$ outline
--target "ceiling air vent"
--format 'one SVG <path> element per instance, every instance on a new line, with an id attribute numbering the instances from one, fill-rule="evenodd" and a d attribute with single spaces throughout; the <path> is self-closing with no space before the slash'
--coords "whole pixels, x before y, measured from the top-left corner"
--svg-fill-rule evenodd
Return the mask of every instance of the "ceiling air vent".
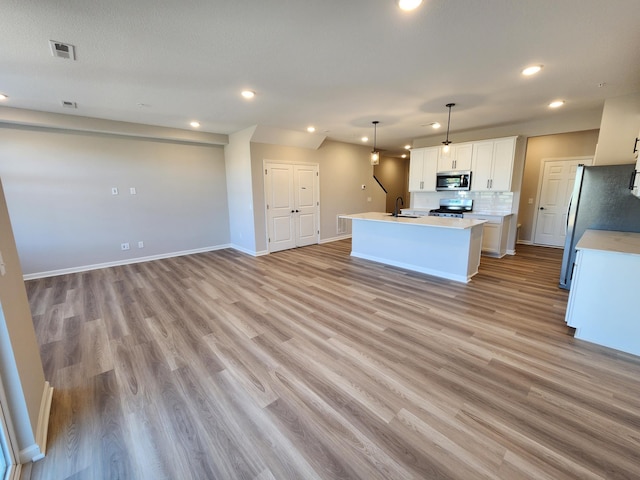
<path id="1" fill-rule="evenodd" d="M 62 101 L 62 106 L 65 108 L 77 109 L 77 104 L 76 102 L 68 101 Z"/>
<path id="2" fill-rule="evenodd" d="M 50 40 L 50 46 L 53 56 L 59 58 L 75 60 L 75 48 L 73 45 L 55 41 Z"/>

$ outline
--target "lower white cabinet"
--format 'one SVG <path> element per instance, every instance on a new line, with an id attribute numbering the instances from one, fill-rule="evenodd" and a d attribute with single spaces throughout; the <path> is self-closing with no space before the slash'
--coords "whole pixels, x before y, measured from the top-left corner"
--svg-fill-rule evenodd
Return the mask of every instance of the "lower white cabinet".
<path id="1" fill-rule="evenodd" d="M 638 281 L 638 271 L 640 271 L 640 233 L 587 230 L 577 245 L 578 251 L 574 268 L 566 315 L 567 324 L 576 329 L 574 337 L 640 356 L 640 324 L 637 307 Z"/>
<path id="2" fill-rule="evenodd" d="M 507 245 L 511 216 L 474 214 L 464 214 L 464 218 L 469 218 L 485 220 L 483 232 L 482 253 L 486 255 L 502 257 L 507 253 Z"/>

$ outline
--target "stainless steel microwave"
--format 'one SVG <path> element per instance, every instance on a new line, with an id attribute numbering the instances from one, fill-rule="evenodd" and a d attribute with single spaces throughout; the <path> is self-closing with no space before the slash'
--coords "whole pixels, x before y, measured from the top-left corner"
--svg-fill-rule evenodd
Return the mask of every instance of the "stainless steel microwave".
<path id="1" fill-rule="evenodd" d="M 436 191 L 466 191 L 470 190 L 471 184 L 471 171 L 464 171 L 462 172 L 445 172 L 437 173 L 436 178 Z"/>

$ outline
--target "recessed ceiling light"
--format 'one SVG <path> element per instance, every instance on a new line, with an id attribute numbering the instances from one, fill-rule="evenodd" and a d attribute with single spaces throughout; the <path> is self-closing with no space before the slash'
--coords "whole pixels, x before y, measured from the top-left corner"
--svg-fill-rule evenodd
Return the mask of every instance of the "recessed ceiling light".
<path id="1" fill-rule="evenodd" d="M 199 128 L 201 126 L 199 122 L 197 121 L 193 121 L 189 123 L 191 124 L 190 125 L 194 128 Z"/>
<path id="2" fill-rule="evenodd" d="M 402 159 L 403 157 L 403 159 L 407 157 L 407 155 L 406 154 L 402 154 L 401 157 Z"/>
<path id="3" fill-rule="evenodd" d="M 8 96 L 4 94 L 0 94 L 0 101 L 3 101 L 8 99 Z"/>
<path id="4" fill-rule="evenodd" d="M 562 100 L 558 100 L 551 102 L 549 105 L 550 108 L 557 108 L 563 106 L 565 102 Z"/>
<path id="5" fill-rule="evenodd" d="M 246 99 L 251 99 L 255 97 L 255 92 L 250 90 L 243 90 L 241 93 L 242 96 Z"/>
<path id="6" fill-rule="evenodd" d="M 365 136 L 364 135 L 361 139 L 362 142 L 368 142 L 369 138 Z"/>
<path id="7" fill-rule="evenodd" d="M 535 65 L 527 67 L 521 71 L 522 75 L 528 76 L 533 75 L 539 72 L 540 72 L 543 67 L 543 65 Z"/>
<path id="8" fill-rule="evenodd" d="M 433 129 L 437 129 L 441 127 L 441 124 L 438 122 L 433 122 L 431 125 Z"/>
<path id="9" fill-rule="evenodd" d="M 315 132 L 316 128 L 312 126 L 308 126 L 310 127 L 307 127 L 307 132 L 311 133 Z"/>
<path id="10" fill-rule="evenodd" d="M 410 150 L 411 149 L 411 145 L 408 144 L 403 147 L 407 150 Z"/>
<path id="11" fill-rule="evenodd" d="M 419 7 L 421 5 L 422 1 L 423 0 L 398 0 L 398 4 L 401 10 L 410 11 L 415 9 Z"/>

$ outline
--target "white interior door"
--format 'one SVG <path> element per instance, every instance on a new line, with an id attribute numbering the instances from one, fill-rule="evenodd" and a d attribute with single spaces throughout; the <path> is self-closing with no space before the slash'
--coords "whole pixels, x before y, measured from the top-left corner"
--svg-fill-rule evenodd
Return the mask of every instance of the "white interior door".
<path id="1" fill-rule="evenodd" d="M 317 212 L 319 203 L 318 180 L 318 165 L 294 165 L 294 201 L 295 205 L 294 222 L 295 227 L 296 246 L 304 246 L 318 243 L 318 214 Z"/>
<path id="2" fill-rule="evenodd" d="M 265 189 L 267 200 L 267 215 L 269 243 L 269 251 L 273 252 L 296 247 L 293 218 L 295 212 L 293 179 L 293 165 L 281 164 L 267 164 L 265 171 Z"/>
<path id="3" fill-rule="evenodd" d="M 591 165 L 592 158 L 579 158 L 581 159 L 543 160 L 542 172 L 534 238 L 534 244 L 559 247 L 563 247 L 565 242 L 567 216 L 568 208 L 575 181 L 576 172 L 578 164 Z"/>
<path id="4" fill-rule="evenodd" d="M 265 189 L 267 208 L 267 216 L 269 243 L 269 251 L 271 252 L 318 243 L 319 237 L 319 170 L 318 165 L 310 164 L 285 164 L 266 162 L 265 167 Z"/>

